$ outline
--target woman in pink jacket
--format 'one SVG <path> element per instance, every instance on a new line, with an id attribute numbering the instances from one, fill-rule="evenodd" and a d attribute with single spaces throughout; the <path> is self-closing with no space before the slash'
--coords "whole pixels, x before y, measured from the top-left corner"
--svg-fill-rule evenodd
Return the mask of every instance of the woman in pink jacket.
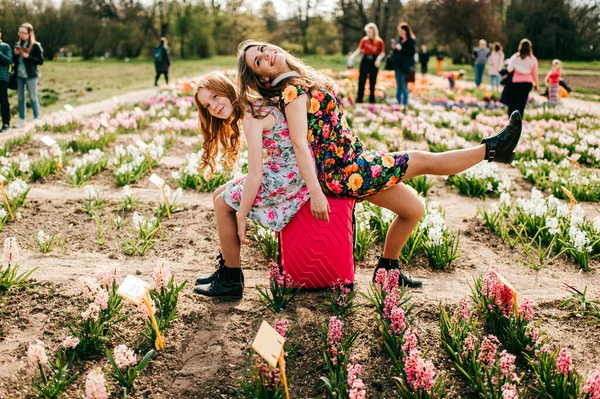
<path id="1" fill-rule="evenodd" d="M 528 97 L 532 87 L 536 90 L 539 79 L 538 72 L 538 62 L 532 51 L 532 43 L 527 39 L 522 39 L 519 45 L 518 52 L 513 55 L 509 61 L 508 68 L 508 73 L 513 72 L 512 83 L 507 86 L 504 90 L 509 90 L 506 103 L 508 106 L 508 115 L 510 116 L 513 111 L 518 110 L 523 117 L 525 107 L 527 103 Z"/>

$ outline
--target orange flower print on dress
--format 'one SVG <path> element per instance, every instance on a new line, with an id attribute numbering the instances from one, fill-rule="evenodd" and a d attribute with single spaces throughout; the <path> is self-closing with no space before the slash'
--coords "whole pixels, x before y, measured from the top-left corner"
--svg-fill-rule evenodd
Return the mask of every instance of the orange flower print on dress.
<path id="1" fill-rule="evenodd" d="M 336 152 L 336 154 L 338 158 L 342 158 L 344 154 L 344 148 L 342 147 L 337 147 Z"/>
<path id="2" fill-rule="evenodd" d="M 298 89 L 294 86 L 290 85 L 286 87 L 286 88 L 283 92 L 283 99 L 286 104 L 288 104 L 297 98 L 298 94 Z"/>
<path id="3" fill-rule="evenodd" d="M 313 98 L 311 98 L 310 101 L 310 105 L 309 112 L 313 114 L 318 111 L 320 107 L 320 103 L 317 99 Z"/>
<path id="4" fill-rule="evenodd" d="M 335 107 L 335 101 L 333 100 L 331 100 L 327 105 L 325 112 L 325 114 L 329 114 Z"/>
<path id="5" fill-rule="evenodd" d="M 382 158 L 382 163 L 384 167 L 389 168 L 393 167 L 395 163 L 395 158 L 389 155 L 383 155 Z"/>
<path id="6" fill-rule="evenodd" d="M 352 191 L 356 191 L 362 186 L 363 182 L 363 178 L 360 174 L 356 173 L 353 173 L 349 178 L 347 185 Z"/>

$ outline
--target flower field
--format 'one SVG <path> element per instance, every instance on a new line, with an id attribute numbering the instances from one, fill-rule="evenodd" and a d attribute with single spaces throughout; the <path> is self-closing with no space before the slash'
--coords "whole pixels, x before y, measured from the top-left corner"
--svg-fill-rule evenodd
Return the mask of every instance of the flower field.
<path id="1" fill-rule="evenodd" d="M 0 214 L 0 238 L 5 244 L 0 269 L 0 398 L 283 398 L 282 373 L 257 357 L 250 345 L 263 319 L 287 339 L 284 347 L 288 385 L 292 398 L 600 398 L 600 186 L 600 117 L 585 109 L 549 107 L 533 98 L 526 112 L 522 137 L 513 165 L 485 163 L 450 177 L 423 176 L 406 182 L 421 195 L 427 211 L 400 254 L 404 270 L 425 282 L 422 289 L 406 291 L 396 288 L 397 273 L 380 273 L 372 284 L 372 273 L 394 214 L 365 202 L 356 206 L 356 284 L 353 291 L 341 280 L 329 290 L 302 291 L 272 261 L 277 258 L 277 236 L 262 226 L 251 224 L 249 233 L 255 244 L 241 248 L 246 287 L 243 300 L 232 303 L 214 301 L 191 293 L 196 275 L 213 272 L 219 248 L 210 192 L 246 170 L 247 154 L 243 151 L 231 171 L 222 164 L 212 177 L 197 171 L 201 146 L 190 82 L 180 82 L 130 104 L 116 104 L 113 110 L 83 117 L 70 107 L 48 116 L 27 131 L 2 138 L 0 145 L 0 172 L 4 194 Z M 331 74 L 338 83 L 347 118 L 368 148 L 386 151 L 422 150 L 436 152 L 473 146 L 500 129 L 507 121 L 505 110 L 487 93 L 470 89 L 449 93 L 440 82 L 416 81 L 408 110 L 386 101 L 394 97 L 393 76 L 381 74 L 376 105 L 352 103 L 358 79 L 350 73 Z M 134 275 L 150 284 L 148 304 L 133 305 L 116 294 L 126 275 Z M 164 193 L 148 179 L 154 173 L 166 181 Z"/>

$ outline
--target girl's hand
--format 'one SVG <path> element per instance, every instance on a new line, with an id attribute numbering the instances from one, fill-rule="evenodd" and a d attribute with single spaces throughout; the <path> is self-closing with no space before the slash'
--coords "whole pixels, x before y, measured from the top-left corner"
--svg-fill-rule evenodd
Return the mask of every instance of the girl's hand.
<path id="1" fill-rule="evenodd" d="M 239 239 L 242 245 L 243 244 L 251 244 L 251 241 L 246 238 L 246 233 L 247 221 L 246 216 L 241 215 L 238 213 L 236 213 L 237 231 Z"/>
<path id="2" fill-rule="evenodd" d="M 402 47 L 403 46 L 399 43 L 398 42 L 395 46 L 396 50 L 401 51 Z"/>
<path id="3" fill-rule="evenodd" d="M 29 57 L 29 53 L 24 51 L 23 51 L 21 55 L 22 55 L 23 58 L 27 58 Z"/>
<path id="4" fill-rule="evenodd" d="M 21 50 L 20 46 L 15 46 L 14 49 L 14 53 L 17 54 L 21 54 Z"/>
<path id="5" fill-rule="evenodd" d="M 379 67 L 381 63 L 380 59 L 376 59 L 375 63 L 374 64 L 376 68 L 380 68 Z"/>
<path id="6" fill-rule="evenodd" d="M 330 209 L 329 204 L 326 197 L 320 189 L 319 192 L 314 195 L 311 193 L 310 203 L 311 207 L 312 214 L 316 219 L 324 221 L 329 222 L 329 216 Z"/>

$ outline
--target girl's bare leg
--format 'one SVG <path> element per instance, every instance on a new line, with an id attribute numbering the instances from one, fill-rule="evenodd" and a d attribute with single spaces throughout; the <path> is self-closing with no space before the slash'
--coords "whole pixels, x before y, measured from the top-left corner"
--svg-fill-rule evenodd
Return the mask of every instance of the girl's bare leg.
<path id="1" fill-rule="evenodd" d="M 475 165 L 484 160 L 486 145 L 482 144 L 475 147 L 466 149 L 454 150 L 438 153 L 434 153 L 422 151 L 408 151 L 409 159 L 409 165 L 406 173 L 402 180 L 404 181 L 413 177 L 426 174 L 435 175 L 452 175 L 463 171 Z"/>
<path id="2" fill-rule="evenodd" d="M 241 267 L 240 252 L 240 241 L 237 233 L 236 210 L 230 206 L 222 199 L 220 195 L 224 190 L 226 186 L 220 186 L 213 194 L 213 201 L 221 251 L 225 265 L 231 268 L 237 268 Z"/>

